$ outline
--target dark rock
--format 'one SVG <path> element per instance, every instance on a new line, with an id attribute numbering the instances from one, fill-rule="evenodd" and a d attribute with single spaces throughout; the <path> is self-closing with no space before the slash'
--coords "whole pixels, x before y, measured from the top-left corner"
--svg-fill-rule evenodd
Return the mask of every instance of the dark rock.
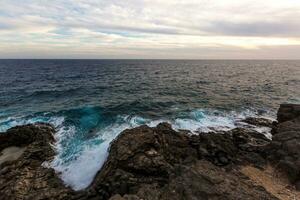
<path id="1" fill-rule="evenodd" d="M 251 125 L 258 126 L 270 127 L 271 129 L 273 126 L 274 121 L 273 121 L 269 119 L 263 118 L 249 117 L 241 121 L 249 124 Z"/>
<path id="2" fill-rule="evenodd" d="M 52 134 L 53 134 L 55 130 L 54 129 L 51 125 L 42 123 L 38 123 L 40 124 L 33 125 L 17 126 L 10 129 L 5 133 L 0 133 L 0 151 L 10 146 L 16 146 L 21 147 L 26 146 L 34 142 L 47 143 L 55 142 L 54 141 Z"/>
<path id="3" fill-rule="evenodd" d="M 291 182 L 297 184 L 300 180 L 300 120 L 300 105 L 286 104 L 282 104 L 278 112 L 278 124 L 273 128 L 272 132 L 274 135 L 270 144 L 267 148 L 269 153 L 268 157 L 270 161 L 279 166 L 282 171 L 286 172 Z"/>
<path id="4" fill-rule="evenodd" d="M 297 181 L 295 184 L 295 186 L 298 191 L 300 191 L 300 181 Z"/>
<path id="5" fill-rule="evenodd" d="M 266 165 L 266 158 L 272 159 L 279 158 L 281 167 L 288 169 L 288 173 L 293 176 L 298 177 L 299 161 L 298 151 L 294 149 L 299 147 L 297 127 L 298 121 L 293 120 L 280 123 L 275 127 L 277 133 L 272 142 L 263 135 L 255 131 L 242 128 L 238 128 L 225 132 L 192 134 L 187 131 L 174 131 L 168 123 L 162 123 L 153 128 L 142 126 L 132 129 L 123 131 L 111 144 L 109 151 L 109 156 L 90 187 L 83 191 L 75 192 L 63 184 L 53 169 L 41 167 L 43 162 L 52 160 L 55 153 L 51 147 L 50 143 L 54 142 L 54 128 L 46 124 L 39 124 L 16 127 L 0 134 L 0 150 L 13 146 L 26 148 L 24 152 L 19 159 L 0 164 L 0 199 L 111 199 L 115 200 L 140 199 L 150 200 L 179 199 L 277 199 L 263 188 L 250 181 L 238 169 L 240 165 L 252 165 L 260 167 Z M 298 183 L 296 179 L 294 184 Z"/>
<path id="6" fill-rule="evenodd" d="M 296 118 L 300 116 L 300 105 L 298 104 L 281 104 L 277 114 L 277 117 L 278 123 L 283 123 L 283 122 L 291 120 Z"/>
<path id="7" fill-rule="evenodd" d="M 49 143 L 54 142 L 53 134 L 55 130 L 52 126 L 45 124 L 37 124 L 35 125 L 18 126 L 8 130 L 6 133 L 0 133 L 0 151 L 10 146 L 23 147 L 27 147 L 22 156 L 16 160 L 2 163 L 0 166 L 0 199 L 8 200 L 13 199 L 66 199 L 72 196 L 73 191 L 69 188 L 63 185 L 62 181 L 60 179 L 55 173 L 53 169 L 45 168 L 41 166 L 44 161 L 49 161 L 54 157 L 54 152 Z"/>
<path id="8" fill-rule="evenodd" d="M 109 152 L 108 158 L 102 169 L 97 175 L 89 190 L 95 191 L 99 197 L 115 199 L 190 199 L 277 199 L 263 189 L 259 188 L 248 181 L 235 169 L 234 164 L 245 158 L 244 153 L 259 156 L 258 149 L 270 141 L 258 134 L 248 132 L 243 129 L 237 129 L 223 134 L 215 133 L 211 133 L 196 135 L 191 135 L 184 132 L 178 132 L 173 130 L 169 124 L 163 123 L 154 128 L 143 126 L 122 132 L 112 143 Z"/>

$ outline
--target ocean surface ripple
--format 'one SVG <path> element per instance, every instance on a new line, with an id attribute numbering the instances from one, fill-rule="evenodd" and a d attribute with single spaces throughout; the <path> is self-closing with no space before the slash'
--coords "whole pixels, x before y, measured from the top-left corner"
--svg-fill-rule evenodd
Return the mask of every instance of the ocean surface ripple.
<path id="1" fill-rule="evenodd" d="M 60 174 L 65 183 L 77 190 L 86 188 L 91 182 L 97 172 L 105 161 L 109 144 L 121 131 L 144 124 L 155 127 L 159 122 L 166 121 L 170 123 L 174 129 L 188 129 L 194 134 L 211 131 L 226 130 L 245 125 L 238 122 L 248 116 L 271 118 L 275 118 L 275 112 L 281 102 L 299 102 L 300 93 L 299 89 L 300 79 L 300 61 L 236 61 L 223 60 L 216 61 L 134 60 L 0 60 L 0 133 L 14 126 L 37 122 L 47 122 L 53 124 L 57 130 L 55 147 L 57 154 L 52 163 L 45 163 L 45 166 L 52 167 Z M 250 127 L 263 133 L 270 137 L 267 129 L 255 127 Z"/>

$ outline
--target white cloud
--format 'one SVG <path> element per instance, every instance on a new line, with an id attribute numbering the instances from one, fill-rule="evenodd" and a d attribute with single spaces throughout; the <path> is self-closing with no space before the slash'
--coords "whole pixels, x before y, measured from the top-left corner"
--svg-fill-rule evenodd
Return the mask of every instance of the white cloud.
<path id="1" fill-rule="evenodd" d="M 266 0 L 262 1 L 254 0 L 188 0 L 184 1 L 176 0 L 130 0 L 126 1 L 108 0 L 79 0 L 75 1 L 67 0 L 38 1 L 32 0 L 1 0 L 0 5 L 0 57 L 53 57 L 58 56 L 62 57 L 99 58 L 109 57 L 118 58 L 147 58 L 151 57 L 164 58 L 245 58 L 265 56 L 273 57 L 272 50 L 281 49 L 300 49 L 300 0 Z M 282 53 L 283 58 L 300 58 L 300 55 Z M 216 55 L 207 52 L 215 51 Z M 253 54 L 254 50 L 258 54 Z"/>

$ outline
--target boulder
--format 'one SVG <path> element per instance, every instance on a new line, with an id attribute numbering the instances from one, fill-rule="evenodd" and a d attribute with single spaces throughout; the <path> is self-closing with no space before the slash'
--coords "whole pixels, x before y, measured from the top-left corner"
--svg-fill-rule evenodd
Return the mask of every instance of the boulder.
<path id="1" fill-rule="evenodd" d="M 272 141 L 268 147 L 269 156 L 268 157 L 271 162 L 278 166 L 283 171 L 287 174 L 289 179 L 293 183 L 299 188 L 300 176 L 300 105 L 286 104 L 282 104 L 278 112 L 278 123 L 271 132 L 274 134 Z"/>
<path id="2" fill-rule="evenodd" d="M 279 166 L 283 167 L 291 177 L 298 177 L 299 161 L 298 157 L 299 136 L 296 128 L 299 123 L 297 118 L 277 124 L 275 128 L 277 133 L 272 142 L 262 134 L 246 128 L 237 128 L 229 131 L 193 134 L 188 131 L 174 131 L 169 123 L 162 123 L 155 127 L 142 126 L 124 131 L 111 143 L 108 157 L 102 168 L 97 174 L 92 184 L 85 190 L 76 192 L 64 184 L 53 169 L 43 167 L 44 161 L 51 161 L 55 153 L 51 146 L 54 141 L 53 135 L 56 129 L 47 124 L 37 124 L 21 126 L 10 129 L 5 133 L 0 133 L 0 147 L 1 153 L 12 147 L 18 152 L 17 156 L 0 164 L 0 199 L 77 199 L 81 200 L 90 199 L 111 200 L 138 199 L 152 200 L 159 199 L 243 199 L 277 199 L 273 195 L 241 173 L 239 169 L 241 165 L 251 165 L 262 169 L 267 163 L 267 158 L 273 162 L 272 156 L 280 161 Z M 294 183 L 299 186 L 299 179 L 295 178 Z"/>
<path id="3" fill-rule="evenodd" d="M 53 157 L 55 153 L 50 144 L 54 141 L 53 135 L 55 131 L 51 125 L 39 123 L 41 124 L 18 126 L 10 129 L 4 133 L 0 133 L 0 151 L 3 154 L 7 154 L 12 153 L 11 149 L 19 150 L 23 150 L 18 156 L 10 160 L 6 160 L 0 164 L 0 199 L 6 200 L 23 199 L 21 200 L 32 199 L 67 199 L 73 196 L 73 191 L 64 185 L 53 169 L 43 167 L 42 164 L 46 161 L 50 161 Z"/>
<path id="4" fill-rule="evenodd" d="M 281 104 L 279 109 L 277 113 L 277 119 L 278 123 L 283 123 L 283 122 L 292 120 L 300 116 L 300 104 Z"/>
<path id="5" fill-rule="evenodd" d="M 237 129 L 223 134 L 217 133 L 205 133 L 198 135 L 192 135 L 186 132 L 178 132 L 172 129 L 170 125 L 166 123 L 161 123 L 157 127 L 151 128 L 147 126 L 143 126 L 124 131 L 112 142 L 107 160 L 92 184 L 89 189 L 89 194 L 106 199 L 147 199 L 151 200 L 160 199 L 277 199 L 264 189 L 255 185 L 237 170 L 237 164 L 247 163 L 252 162 L 249 160 L 244 161 L 246 154 L 263 158 L 260 154 L 259 149 L 270 141 L 263 137 L 258 133 L 248 132 L 243 129 Z"/>

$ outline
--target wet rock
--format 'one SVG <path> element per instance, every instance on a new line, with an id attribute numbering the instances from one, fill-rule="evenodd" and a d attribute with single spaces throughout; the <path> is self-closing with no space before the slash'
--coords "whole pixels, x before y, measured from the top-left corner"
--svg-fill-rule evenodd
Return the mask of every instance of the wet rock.
<path id="1" fill-rule="evenodd" d="M 0 151 L 13 146 L 26 149 L 17 159 L 5 162 L 0 165 L 0 199 L 93 199 L 110 199 L 114 200 L 141 199 L 149 200 L 180 199 L 277 199 L 262 187 L 258 186 L 238 171 L 240 165 L 253 165 L 259 167 L 266 165 L 266 158 L 274 157 L 279 158 L 280 166 L 287 169 L 291 177 L 299 177 L 299 159 L 298 151 L 299 141 L 298 129 L 299 121 L 293 119 L 278 124 L 275 128 L 276 134 L 272 142 L 262 134 L 255 131 L 243 128 L 237 128 L 226 132 L 210 133 L 201 133 L 194 135 L 187 131 L 174 131 L 169 123 L 162 123 L 155 127 L 142 126 L 132 129 L 123 131 L 111 144 L 109 151 L 109 156 L 90 187 L 83 191 L 75 192 L 63 184 L 53 169 L 44 168 L 42 164 L 46 161 L 51 161 L 55 153 L 51 147 L 50 143 L 54 142 L 54 128 L 46 124 L 39 124 L 16 127 L 0 134 Z M 299 184 L 298 179 L 294 179 L 295 185 Z"/>
<path id="2" fill-rule="evenodd" d="M 274 121 L 270 120 L 271 119 L 261 118 L 253 117 L 249 117 L 241 121 L 242 122 L 252 125 L 260 127 L 258 126 L 260 126 L 272 128 L 274 124 Z"/>

